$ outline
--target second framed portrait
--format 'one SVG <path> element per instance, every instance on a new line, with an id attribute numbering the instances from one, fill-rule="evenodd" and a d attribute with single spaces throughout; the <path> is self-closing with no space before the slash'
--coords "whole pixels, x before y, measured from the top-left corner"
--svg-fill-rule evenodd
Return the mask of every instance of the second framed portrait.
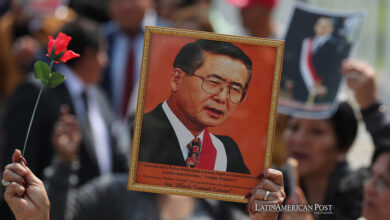
<path id="1" fill-rule="evenodd" d="M 185 195 L 189 196 L 239 202 L 247 202 L 244 196 L 259 183 L 257 176 L 271 165 L 271 155 L 283 51 L 285 41 L 225 35 L 194 31 L 157 27 L 146 27 L 143 58 L 136 115 L 135 119 L 128 189 L 150 192 Z"/>

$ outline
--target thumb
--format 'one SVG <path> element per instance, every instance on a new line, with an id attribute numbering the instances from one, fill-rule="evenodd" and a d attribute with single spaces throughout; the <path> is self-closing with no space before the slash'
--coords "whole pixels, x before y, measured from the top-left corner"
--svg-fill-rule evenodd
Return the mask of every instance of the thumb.
<path id="1" fill-rule="evenodd" d="M 62 104 L 60 108 L 61 115 L 65 115 L 70 113 L 70 109 L 68 105 L 66 104 Z"/>

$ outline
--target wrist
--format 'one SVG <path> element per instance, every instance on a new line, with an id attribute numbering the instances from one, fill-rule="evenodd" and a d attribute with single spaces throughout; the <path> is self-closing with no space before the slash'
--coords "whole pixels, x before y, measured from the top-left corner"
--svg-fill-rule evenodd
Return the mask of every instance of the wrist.
<path id="1" fill-rule="evenodd" d="M 379 101 L 377 100 L 375 101 L 363 108 L 362 106 L 361 111 L 361 112 L 364 117 L 365 117 L 378 112 L 384 112 L 386 111 L 385 106 Z"/>

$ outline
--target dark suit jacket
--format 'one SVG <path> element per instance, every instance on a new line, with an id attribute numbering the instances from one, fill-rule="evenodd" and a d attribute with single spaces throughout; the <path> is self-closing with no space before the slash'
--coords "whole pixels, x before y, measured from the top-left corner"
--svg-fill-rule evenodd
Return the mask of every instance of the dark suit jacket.
<path id="1" fill-rule="evenodd" d="M 347 58 L 349 51 L 350 46 L 346 43 L 337 38 L 332 36 L 320 47 L 314 52 L 312 57 L 314 68 L 319 76 L 323 79 L 321 84 L 328 88 L 328 91 L 326 95 L 322 97 L 316 97 L 316 102 L 329 102 L 334 99 L 337 93 L 340 83 L 341 79 L 341 75 L 340 71 L 341 65 L 343 59 Z"/>
<path id="2" fill-rule="evenodd" d="M 67 104 L 70 108 L 70 113 L 75 115 L 75 110 L 69 93 L 65 84 L 62 84 L 54 89 L 45 88 L 42 94 L 31 129 L 25 153 L 25 157 L 31 170 L 40 178 L 43 178 L 42 171 L 50 164 L 54 151 L 54 147 L 51 142 L 51 138 L 55 122 L 59 119 L 60 105 Z M 40 87 L 41 86 L 30 79 L 21 85 L 8 100 L 5 121 L 6 143 L 1 152 L 2 162 L 2 168 L 6 164 L 11 162 L 11 156 L 14 149 L 23 147 L 25 136 L 33 109 Z M 99 175 L 100 173 L 90 131 L 87 127 L 81 125 L 82 141 L 79 152 L 81 167 L 78 174 L 80 185 Z M 123 151 L 124 147 L 118 145 L 116 136 L 112 133 L 112 128 L 115 118 L 103 93 L 99 90 L 97 97 L 99 103 L 103 118 L 105 120 L 110 137 L 112 149 L 112 165 L 114 172 L 127 172 L 128 168 L 127 156 Z"/>
<path id="3" fill-rule="evenodd" d="M 186 166 L 186 163 L 183 157 L 178 140 L 172 127 L 162 108 L 161 103 L 152 111 L 144 115 L 142 124 L 141 137 L 139 151 L 139 161 L 180 166 Z M 249 174 L 249 171 L 245 164 L 237 144 L 229 137 L 216 135 L 222 142 L 224 144 L 227 156 L 227 172 L 233 172 Z"/>

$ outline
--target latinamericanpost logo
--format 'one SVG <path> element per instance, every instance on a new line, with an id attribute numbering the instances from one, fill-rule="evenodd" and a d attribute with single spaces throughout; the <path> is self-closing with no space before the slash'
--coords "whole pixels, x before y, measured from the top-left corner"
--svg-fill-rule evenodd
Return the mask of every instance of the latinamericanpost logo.
<path id="1" fill-rule="evenodd" d="M 255 204 L 255 211 L 258 212 L 309 212 L 315 214 L 333 214 L 333 209 L 334 209 L 333 205 L 314 204 L 306 205 L 301 204 L 281 205 L 273 205 Z"/>

